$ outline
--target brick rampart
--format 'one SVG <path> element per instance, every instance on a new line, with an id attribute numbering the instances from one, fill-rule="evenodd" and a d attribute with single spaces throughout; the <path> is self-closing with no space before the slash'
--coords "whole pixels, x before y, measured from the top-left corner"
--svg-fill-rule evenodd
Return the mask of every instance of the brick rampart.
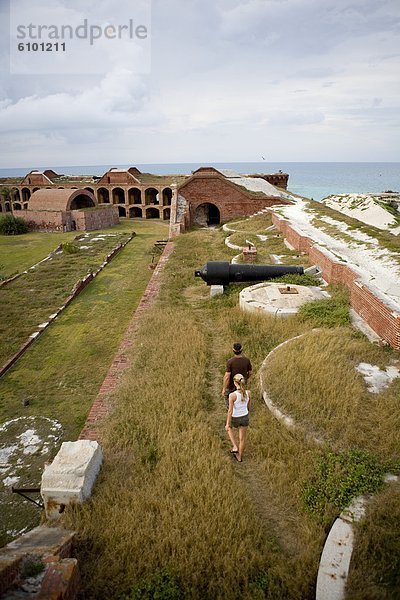
<path id="1" fill-rule="evenodd" d="M 352 307 L 381 338 L 389 343 L 394 348 L 400 351 L 400 312 L 391 308 L 389 298 L 386 303 L 382 294 L 360 281 L 359 275 L 351 268 L 335 259 L 328 250 L 322 248 L 309 237 L 301 234 L 291 222 L 282 218 L 272 212 L 272 222 L 282 233 L 287 241 L 297 250 L 308 254 L 310 262 L 318 266 L 322 273 L 323 278 L 330 284 L 344 284 L 349 291 L 350 303 Z"/>

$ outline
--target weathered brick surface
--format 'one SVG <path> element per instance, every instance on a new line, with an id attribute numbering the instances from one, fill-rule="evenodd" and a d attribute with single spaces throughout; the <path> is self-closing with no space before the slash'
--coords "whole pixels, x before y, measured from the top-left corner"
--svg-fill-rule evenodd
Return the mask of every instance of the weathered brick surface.
<path id="1" fill-rule="evenodd" d="M 75 533 L 61 528 L 49 528 L 45 526 L 40 526 L 21 536 L 0 549 L 0 595 L 4 593 L 18 582 L 20 562 L 28 556 L 38 557 L 44 563 L 55 563 L 71 555 Z M 56 598 L 63 598 L 72 600 L 75 595 L 65 596 L 54 596 Z M 53 596 L 42 596 L 45 598 L 53 598 Z"/>
<path id="2" fill-rule="evenodd" d="M 274 225 L 279 229 L 290 244 L 297 250 L 307 252 L 311 263 L 316 265 L 321 269 L 323 277 L 328 283 L 345 285 L 349 291 L 351 305 L 354 309 L 382 339 L 386 340 L 395 349 L 400 350 L 400 313 L 394 310 L 380 297 L 374 294 L 373 290 L 359 280 L 358 274 L 349 267 L 335 260 L 328 252 L 321 248 L 309 238 L 300 234 L 290 222 L 273 213 L 272 220 Z"/>
<path id="3" fill-rule="evenodd" d="M 108 416 L 110 408 L 110 397 L 115 392 L 119 385 L 122 377 L 125 371 L 130 365 L 129 358 L 127 353 L 133 345 L 136 332 L 138 328 L 141 316 L 153 303 L 159 291 L 161 282 L 161 275 L 165 265 L 169 258 L 174 246 L 172 242 L 168 242 L 162 254 L 137 308 L 136 309 L 115 357 L 104 381 L 88 415 L 85 425 L 78 439 L 83 439 L 95 441 L 99 441 L 99 435 L 98 424 L 102 422 Z"/>
<path id="4" fill-rule="evenodd" d="M 198 172 L 183 185 L 179 189 L 179 193 L 182 194 L 189 204 L 189 220 L 185 226 L 189 226 L 193 223 L 196 210 L 201 204 L 210 203 L 214 205 L 219 209 L 221 223 L 238 217 L 249 216 L 262 209 L 273 205 L 290 204 L 288 202 L 276 197 L 256 196 L 250 194 L 231 183 L 224 176 L 217 173 L 209 173 L 205 172 Z"/>
<path id="5" fill-rule="evenodd" d="M 80 581 L 78 563 L 76 559 L 72 558 L 67 558 L 58 562 L 50 563 L 47 568 L 38 596 L 38 600 L 75 600 L 78 594 Z"/>

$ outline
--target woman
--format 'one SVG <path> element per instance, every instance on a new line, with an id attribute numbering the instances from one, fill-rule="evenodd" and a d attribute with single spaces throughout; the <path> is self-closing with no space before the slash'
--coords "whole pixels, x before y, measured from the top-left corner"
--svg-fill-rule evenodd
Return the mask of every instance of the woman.
<path id="1" fill-rule="evenodd" d="M 236 390 L 229 395 L 229 405 L 226 424 L 225 428 L 232 443 L 232 447 L 231 452 L 235 457 L 238 462 L 242 462 L 243 454 L 245 447 L 247 427 L 249 422 L 250 392 L 245 389 L 245 377 L 241 374 L 236 374 L 233 379 Z M 239 428 L 239 448 L 238 448 L 232 428 Z"/>

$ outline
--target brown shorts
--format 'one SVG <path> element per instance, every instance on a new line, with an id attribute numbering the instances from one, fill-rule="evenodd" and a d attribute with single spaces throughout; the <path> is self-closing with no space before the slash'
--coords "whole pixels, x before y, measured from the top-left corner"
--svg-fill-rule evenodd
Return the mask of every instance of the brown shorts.
<path id="1" fill-rule="evenodd" d="M 237 428 L 240 427 L 247 427 L 249 424 L 249 414 L 246 415 L 238 417 L 231 417 L 231 427 Z"/>

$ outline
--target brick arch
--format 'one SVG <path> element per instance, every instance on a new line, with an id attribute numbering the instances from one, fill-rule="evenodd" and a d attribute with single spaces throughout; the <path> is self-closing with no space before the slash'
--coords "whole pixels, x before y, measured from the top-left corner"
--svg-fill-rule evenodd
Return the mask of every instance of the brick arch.
<path id="1" fill-rule="evenodd" d="M 220 210 L 216 204 L 209 202 L 198 204 L 193 214 L 193 222 L 198 225 L 208 226 L 212 225 L 216 225 L 220 224 L 221 220 L 221 215 Z"/>
<path id="2" fill-rule="evenodd" d="M 50 190 L 46 189 L 42 189 L 32 194 L 29 204 L 30 211 L 40 210 L 65 211 L 88 207 L 93 207 L 97 206 L 97 202 L 93 194 L 83 189 L 54 189 Z"/>
<path id="3" fill-rule="evenodd" d="M 149 207 L 151 208 L 147 208 L 145 216 L 146 219 L 159 219 L 160 217 L 160 213 L 159 209 L 154 207 Z"/>

